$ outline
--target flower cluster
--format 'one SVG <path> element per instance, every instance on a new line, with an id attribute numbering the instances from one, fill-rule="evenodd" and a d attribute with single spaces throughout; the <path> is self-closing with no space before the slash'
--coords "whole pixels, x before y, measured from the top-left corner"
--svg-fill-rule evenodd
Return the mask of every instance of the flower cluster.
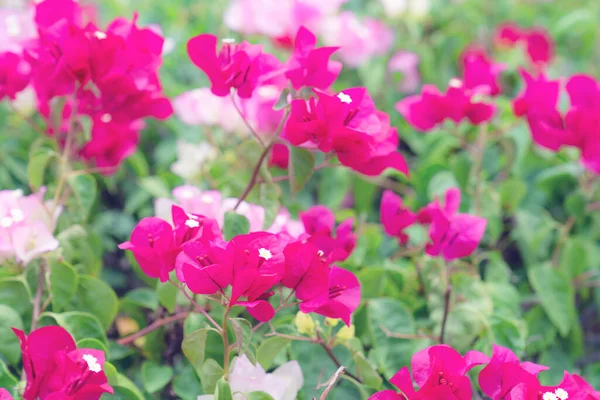
<path id="1" fill-rule="evenodd" d="M 19 190 L 2 190 L 0 194 L 0 261 L 14 258 L 19 262 L 26 265 L 32 260 L 38 258 L 45 253 L 55 250 L 60 245 L 53 235 L 55 223 L 61 211 L 61 207 L 55 207 L 51 204 L 43 201 L 45 190 L 26 196 Z"/>
<path id="2" fill-rule="evenodd" d="M 493 346 L 493 354 L 491 358 L 479 351 L 469 351 L 463 356 L 447 345 L 438 345 L 424 349 L 413 355 L 411 362 L 412 380 L 407 366 L 401 370 L 389 381 L 401 391 L 387 390 L 377 393 L 370 397 L 371 400 L 424 400 L 428 399 L 473 400 L 471 381 L 466 374 L 472 368 L 479 365 L 486 365 L 479 374 L 478 381 L 481 390 L 493 400 L 555 400 L 578 399 L 587 400 L 600 399 L 600 392 L 595 390 L 581 376 L 571 374 L 565 371 L 563 380 L 557 386 L 542 386 L 537 377 L 538 373 L 549 368 L 529 362 L 520 362 L 518 358 L 511 350 L 497 345 Z M 413 379 L 419 390 L 414 390 Z"/>
<path id="3" fill-rule="evenodd" d="M 513 108 L 516 115 L 526 117 L 534 140 L 540 146 L 555 152 L 564 147 L 571 146 L 580 149 L 582 162 L 587 169 L 596 173 L 600 173 L 600 142 L 598 138 L 600 134 L 600 86 L 597 80 L 590 76 L 582 75 L 574 75 L 567 80 L 565 89 L 570 99 L 570 107 L 564 114 L 559 111 L 559 97 L 561 93 L 561 81 L 550 80 L 541 72 L 536 78 L 526 71 L 521 71 L 527 87 L 513 102 Z"/>
<path id="4" fill-rule="evenodd" d="M 165 119 L 173 113 L 170 103 L 162 94 L 158 71 L 162 61 L 163 38 L 152 29 L 137 27 L 136 16 L 131 22 L 120 17 L 111 22 L 105 31 L 96 26 L 91 10 L 72 0 L 44 0 L 36 4 L 34 18 L 38 38 L 23 43 L 22 53 L 5 52 L 0 55 L 0 71 L 3 75 L 1 81 L 7 83 L 0 89 L 2 94 L 14 98 L 15 94 L 30 84 L 35 91 L 40 113 L 48 120 L 48 135 L 56 136 L 59 143 L 107 172 L 112 172 L 121 161 L 135 151 L 143 124 L 142 119 L 146 117 Z M 74 130 L 84 131 L 83 119 L 91 120 L 91 131 L 89 141 L 84 134 L 70 137 Z"/>
<path id="5" fill-rule="evenodd" d="M 98 400 L 105 393 L 113 393 L 113 389 L 108 383 L 107 378 L 104 372 L 105 355 L 103 351 L 92 349 L 78 349 L 73 338 L 65 329 L 55 326 L 50 326 L 36 329 L 28 336 L 21 330 L 13 328 L 14 332 L 20 341 L 24 368 L 27 382 L 23 396 L 23 400 L 48 399 L 83 399 Z"/>
<path id="6" fill-rule="evenodd" d="M 424 85 L 421 94 L 407 97 L 396 104 L 396 108 L 413 128 L 422 131 L 429 131 L 447 120 L 451 120 L 457 124 L 466 119 L 475 126 L 488 122 L 494 115 L 496 106 L 483 100 L 487 96 L 494 96 L 500 94 L 499 74 L 504 70 L 504 65 L 492 62 L 482 50 L 476 49 L 468 49 L 462 56 L 463 75 L 462 80 L 454 77 L 450 82 L 446 92 L 442 94 L 434 85 Z"/>
<path id="7" fill-rule="evenodd" d="M 505 23 L 498 27 L 495 38 L 496 43 L 500 46 L 512 47 L 520 45 L 524 46 L 530 62 L 538 67 L 542 67 L 550 63 L 554 56 L 554 44 L 549 34 L 543 28 L 524 29 L 513 23 Z"/>
<path id="8" fill-rule="evenodd" d="M 416 214 L 404 206 L 401 198 L 389 190 L 384 192 L 381 203 L 381 222 L 387 234 L 398 238 L 399 242 L 403 244 L 407 242 L 409 237 L 403 230 L 416 223 L 429 225 L 429 232 L 430 242 L 426 244 L 425 250 L 428 255 L 435 256 L 441 255 L 447 261 L 468 256 L 477 248 L 485 232 L 487 220 L 477 216 L 459 213 L 461 194 L 459 189 L 451 188 L 446 193 L 443 207 L 437 199 L 420 210 Z"/>
<path id="9" fill-rule="evenodd" d="M 349 324 L 351 315 L 360 304 L 360 285 L 355 275 L 332 264 L 348 257 L 356 245 L 356 237 L 352 231 L 353 220 L 346 220 L 336 228 L 334 214 L 323 206 L 317 206 L 300 215 L 304 228 L 293 237 L 282 224 L 277 232 L 277 224 L 270 229 L 276 233 L 262 231 L 262 225 L 250 233 L 236 236 L 228 242 L 224 240 L 218 220 L 223 206 L 218 192 L 198 192 L 192 197 L 182 196 L 182 203 L 190 208 L 185 210 L 177 205 L 172 205 L 171 223 L 157 217 L 150 217 L 142 219 L 132 233 L 130 241 L 122 244 L 120 248 L 132 251 L 141 268 L 149 276 L 166 282 L 174 269 L 178 280 L 186 285 L 193 293 L 205 295 L 220 295 L 225 298 L 229 307 L 244 306 L 252 316 L 261 321 L 267 321 L 273 318 L 275 310 L 268 300 L 274 293 L 272 289 L 278 285 L 292 289 L 300 303 L 300 309 L 305 312 L 314 312 L 333 318 L 340 318 Z M 248 215 L 252 217 L 259 208 L 242 202 L 247 208 Z M 175 192 L 189 191 L 194 194 L 188 186 Z"/>

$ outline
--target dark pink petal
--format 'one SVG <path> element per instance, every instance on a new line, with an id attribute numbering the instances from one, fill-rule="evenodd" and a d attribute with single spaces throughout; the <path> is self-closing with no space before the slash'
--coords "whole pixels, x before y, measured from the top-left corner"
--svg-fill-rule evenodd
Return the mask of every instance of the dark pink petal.
<path id="1" fill-rule="evenodd" d="M 256 300 L 258 301 L 238 302 L 237 301 L 236 305 L 245 306 L 249 314 L 261 322 L 267 322 L 273 318 L 275 314 L 275 311 L 272 305 L 268 302 L 264 300 Z"/>

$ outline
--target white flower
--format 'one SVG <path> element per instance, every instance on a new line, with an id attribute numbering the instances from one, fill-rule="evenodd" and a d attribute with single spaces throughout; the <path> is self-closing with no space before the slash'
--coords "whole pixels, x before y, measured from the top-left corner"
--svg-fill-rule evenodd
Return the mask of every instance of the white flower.
<path id="1" fill-rule="evenodd" d="M 177 141 L 177 147 L 178 159 L 171 167 L 172 172 L 186 180 L 191 180 L 197 176 L 205 163 L 215 158 L 217 154 L 216 150 L 207 142 L 203 142 L 199 144 L 194 144 L 181 141 Z"/>
<path id="2" fill-rule="evenodd" d="M 303 385 L 303 375 L 300 367 L 297 361 L 291 361 L 279 367 L 272 373 L 266 373 L 260 364 L 254 365 L 249 361 L 245 354 L 235 359 L 229 378 L 229 382 L 234 400 L 244 400 L 248 397 L 244 394 L 258 391 L 262 391 L 268 394 L 275 400 L 295 400 L 299 391 Z M 198 400 L 212 400 L 214 395 L 203 395 L 198 397 Z"/>

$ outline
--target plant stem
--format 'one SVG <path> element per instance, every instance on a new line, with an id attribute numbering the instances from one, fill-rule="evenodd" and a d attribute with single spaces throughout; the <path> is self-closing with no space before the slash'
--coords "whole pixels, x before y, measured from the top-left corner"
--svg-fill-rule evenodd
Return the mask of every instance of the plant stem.
<path id="1" fill-rule="evenodd" d="M 223 319 L 222 330 L 221 334 L 223 339 L 224 353 L 224 361 L 223 365 L 224 373 L 224 378 L 227 379 L 229 372 L 229 356 L 230 352 L 229 343 L 228 330 L 227 328 L 228 318 L 231 308 L 227 306 Z"/>
<path id="2" fill-rule="evenodd" d="M 560 260 L 560 255 L 562 248 L 567 240 L 568 236 L 574 225 L 576 221 L 576 218 L 572 216 L 567 221 L 563 227 L 561 227 L 558 240 L 555 248 L 552 255 L 552 264 L 554 268 L 558 268 Z"/>
<path id="3" fill-rule="evenodd" d="M 258 133 L 255 131 L 246 118 L 242 110 L 240 109 L 235 100 L 235 96 L 233 92 L 232 92 L 230 96 L 233 105 L 236 110 L 242 119 L 244 123 L 254 137 L 264 149 L 265 144 L 264 142 Z"/>
<path id="4" fill-rule="evenodd" d="M 446 289 L 444 298 L 445 298 L 444 312 L 443 316 L 442 323 L 440 338 L 440 344 L 444 344 L 445 343 L 445 339 L 446 327 L 449 313 L 450 309 L 450 301 L 452 289 L 452 285 L 448 284 Z"/>
<path id="5" fill-rule="evenodd" d="M 40 315 L 41 305 L 43 294 L 44 285 L 45 277 L 45 261 L 42 259 L 40 263 L 40 268 L 38 278 L 36 293 L 33 304 L 33 312 L 31 326 L 31 331 L 34 331 L 37 327 L 38 320 Z"/>
<path id="6" fill-rule="evenodd" d="M 330 392 L 338 381 L 342 375 L 342 374 L 347 373 L 346 369 L 344 366 L 340 366 L 333 376 L 331 377 L 327 383 L 327 386 L 325 390 L 320 397 L 320 400 L 325 400 Z"/>
<path id="7" fill-rule="evenodd" d="M 153 323 L 133 334 L 121 339 L 117 340 L 117 343 L 124 346 L 133 343 L 138 339 L 152 332 L 161 327 L 169 324 L 173 322 L 179 321 L 185 319 L 190 313 L 189 311 L 185 311 L 165 318 L 154 321 Z"/>
<path id="8" fill-rule="evenodd" d="M 338 368 L 342 368 L 342 364 L 334 353 L 332 349 L 321 337 L 317 331 L 317 343 L 323 347 L 323 348 L 331 359 L 336 365 Z M 362 380 L 358 377 L 347 370 L 346 369 L 345 374 L 357 381 L 357 382 L 362 383 Z"/>
<path id="9" fill-rule="evenodd" d="M 206 309 L 201 306 L 187 293 L 183 287 L 178 285 L 171 281 L 169 281 L 169 282 L 180 290 L 184 295 L 194 306 L 194 307 L 208 319 L 219 333 L 221 333 L 221 326 L 210 316 L 206 310 Z"/>
<path id="10" fill-rule="evenodd" d="M 382 325 L 381 324 L 380 328 L 386 335 L 388 337 L 403 339 L 413 340 L 414 339 L 431 339 L 436 341 L 440 341 L 440 337 L 435 335 L 421 334 L 408 334 L 396 333 L 391 331 L 384 326 Z"/>

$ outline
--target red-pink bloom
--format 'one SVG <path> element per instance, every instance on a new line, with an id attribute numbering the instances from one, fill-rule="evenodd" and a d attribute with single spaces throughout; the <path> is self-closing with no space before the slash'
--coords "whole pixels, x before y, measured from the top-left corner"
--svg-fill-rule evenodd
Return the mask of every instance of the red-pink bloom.
<path id="1" fill-rule="evenodd" d="M 457 351 L 446 345 L 437 345 L 422 350 L 413 355 L 411 363 L 413 378 L 419 389 L 415 392 L 408 367 L 402 369 L 389 381 L 394 385 L 399 388 L 409 400 L 428 400 L 432 399 L 449 400 L 472 400 L 471 381 L 466 375 L 470 369 L 487 361 L 487 357 L 479 352 L 469 352 L 463 357 Z M 394 392 L 386 391 L 370 398 L 370 400 L 387 400 L 404 399 L 401 395 L 394 396 Z"/>
<path id="2" fill-rule="evenodd" d="M 23 59 L 21 55 L 11 52 L 0 53 L 0 100 L 7 96 L 12 100 L 16 99 L 16 94 L 25 89 L 29 83 L 31 70 L 30 65 Z"/>
<path id="3" fill-rule="evenodd" d="M 444 206 L 442 208 L 437 199 L 432 203 L 419 212 L 418 218 L 421 223 L 430 223 L 429 235 L 431 242 L 426 245 L 426 253 L 432 256 L 442 255 L 446 261 L 469 256 L 477 247 L 483 236 L 487 224 L 487 220 L 483 218 L 467 214 L 458 213 L 460 205 L 461 194 L 459 189 L 451 188 L 446 193 Z"/>
<path id="4" fill-rule="evenodd" d="M 35 330 L 28 336 L 21 330 L 13 328 L 21 344 L 23 365 L 27 379 L 27 384 L 23 396 L 24 400 L 47 399 L 54 399 L 77 400 L 81 399 L 98 400 L 105 393 L 113 393 L 113 389 L 109 385 L 103 369 L 105 361 L 105 356 L 103 351 L 92 349 L 77 349 L 75 342 L 69 333 L 62 328 L 55 326 L 49 326 Z"/>
<path id="5" fill-rule="evenodd" d="M 329 276 L 329 264 L 327 263 L 323 252 L 318 250 L 315 246 L 309 243 L 299 241 L 288 244 L 284 250 L 285 262 L 285 272 L 283 276 L 282 283 L 284 286 L 294 290 L 296 298 L 302 301 L 309 301 L 328 292 Z"/>
<path id="6" fill-rule="evenodd" d="M 250 98 L 254 90 L 259 85 L 259 79 L 265 79 L 260 75 L 272 71 L 273 57 L 262 52 L 262 46 L 254 45 L 244 42 L 237 44 L 228 39 L 224 39 L 220 51 L 218 48 L 218 37 L 208 34 L 202 34 L 191 39 L 187 46 L 191 61 L 207 75 L 211 82 L 211 91 L 218 96 L 228 96 L 232 89 L 236 89 L 239 98 Z"/>
<path id="7" fill-rule="evenodd" d="M 272 167 L 274 166 L 283 169 L 288 169 L 289 163 L 289 149 L 285 144 L 276 143 L 272 148 L 271 152 L 271 156 L 269 160 L 269 166 Z"/>
<path id="8" fill-rule="evenodd" d="M 512 23 L 506 23 L 498 27 L 496 34 L 496 42 L 500 45 L 506 45 L 512 47 L 521 43 L 525 46 L 530 61 L 534 64 L 543 66 L 551 62 L 554 55 L 554 42 L 546 30 L 542 28 L 523 29 Z"/>
<path id="9" fill-rule="evenodd" d="M 461 57 L 463 72 L 463 76 L 464 86 L 466 90 L 473 90 L 477 92 L 488 94 L 491 96 L 495 96 L 499 94 L 501 90 L 499 79 L 500 73 L 505 69 L 505 65 L 496 63 L 489 59 L 487 54 L 482 49 L 470 48 L 465 51 Z"/>
<path id="10" fill-rule="evenodd" d="M 108 173 L 115 171 L 118 166 L 123 160 L 131 155 L 136 151 L 139 140 L 139 130 L 143 127 L 143 123 L 139 121 L 131 122 L 120 122 L 115 120 L 108 114 L 96 115 L 92 118 L 92 125 L 91 138 L 80 151 L 80 156 L 84 159 L 93 161 L 96 166 L 103 169 L 103 172 Z"/>
<path id="11" fill-rule="evenodd" d="M 355 275 L 351 272 L 333 265 L 329 270 L 329 283 L 328 290 L 315 298 L 305 301 L 300 304 L 300 310 L 306 313 L 313 312 L 331 318 L 337 318 L 341 319 L 349 326 L 352 313 L 358 308 L 360 301 L 360 284 Z"/>
<path id="12" fill-rule="evenodd" d="M 7 390 L 3 388 L 0 388 L 0 400 L 14 400 L 13 396 Z"/>
<path id="13" fill-rule="evenodd" d="M 180 281 L 186 283 L 188 287 L 193 293 L 207 295 L 217 293 L 224 293 L 225 288 L 231 283 L 233 273 L 231 264 L 227 263 L 225 250 L 217 245 L 208 242 L 198 241 L 194 241 L 183 244 L 181 252 L 177 258 L 176 263 L 176 267 L 177 275 Z"/>
<path id="14" fill-rule="evenodd" d="M 560 82 L 557 80 L 549 80 L 544 73 L 539 73 L 537 77 L 533 77 L 530 73 L 521 68 L 520 72 L 524 80 L 525 86 L 524 90 L 517 96 L 513 102 L 513 110 L 516 116 L 524 116 L 531 112 L 546 114 L 555 111 L 557 106 L 560 89 Z"/>
<path id="15" fill-rule="evenodd" d="M 525 362 L 521 363 L 516 355 L 509 349 L 494 344 L 492 358 L 484 369 L 480 372 L 478 381 L 483 392 L 494 400 L 503 399 L 530 399 L 531 397 L 512 397 L 511 392 L 516 396 L 521 392 L 527 393 L 529 392 L 534 393 L 531 388 L 537 389 L 538 382 L 536 377 L 539 372 L 549 369 L 547 367 L 529 362 Z M 537 390 L 535 390 L 535 396 L 533 399 L 537 399 Z"/>
<path id="16" fill-rule="evenodd" d="M 429 131 L 448 119 L 458 123 L 466 119 L 472 124 L 477 125 L 487 122 L 492 118 L 495 112 L 495 106 L 483 101 L 477 100 L 474 91 L 466 89 L 464 84 L 459 79 L 452 79 L 446 93 L 442 94 L 434 85 L 424 85 L 421 94 L 407 97 L 396 104 L 396 108 L 412 127 L 421 131 Z"/>
<path id="17" fill-rule="evenodd" d="M 332 211 L 323 205 L 318 205 L 298 214 L 304 226 L 306 234 L 301 236 L 300 238 L 309 242 L 322 252 L 324 256 L 331 262 L 340 261 L 347 259 L 356 246 L 357 237 L 353 232 L 353 227 L 354 221 L 351 217 L 335 227 L 335 217 Z"/>
<path id="18" fill-rule="evenodd" d="M 175 267 L 175 260 L 180 250 L 175 241 L 175 237 L 172 226 L 167 222 L 159 218 L 153 217 L 148 217 L 142 219 L 136 226 L 131 235 L 130 241 L 120 244 L 119 248 L 123 250 L 131 250 L 144 273 L 152 278 L 159 278 L 162 282 L 166 282 L 169 278 L 169 274 Z"/>
<path id="19" fill-rule="evenodd" d="M 596 391 L 591 385 L 578 375 L 572 375 L 566 371 L 564 373 L 563 380 L 556 386 L 541 386 L 538 393 L 542 393 L 542 396 L 547 393 L 552 393 L 560 400 L 566 399 L 575 400 L 596 400 L 600 399 L 600 391 Z"/>
<path id="20" fill-rule="evenodd" d="M 306 28 L 301 27 L 296 36 L 293 53 L 286 66 L 287 71 L 285 75 L 291 82 L 293 87 L 297 90 L 305 86 L 325 90 L 333 83 L 338 76 L 342 68 L 342 63 L 328 60 L 334 52 L 339 49 L 336 47 L 326 47 L 316 48 L 317 39 L 315 35 Z"/>
<path id="21" fill-rule="evenodd" d="M 396 237 L 401 244 L 405 244 L 409 239 L 404 230 L 416 222 L 416 214 L 406 207 L 403 204 L 402 198 L 394 193 L 390 190 L 386 190 L 383 194 L 380 209 L 380 219 L 386 233 L 391 236 Z"/>

